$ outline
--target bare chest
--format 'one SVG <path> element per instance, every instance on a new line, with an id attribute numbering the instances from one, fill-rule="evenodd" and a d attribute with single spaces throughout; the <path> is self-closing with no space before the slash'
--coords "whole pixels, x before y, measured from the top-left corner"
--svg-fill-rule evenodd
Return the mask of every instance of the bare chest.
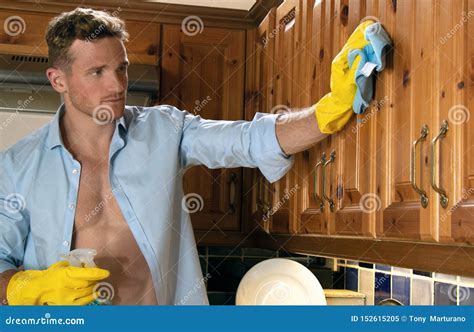
<path id="1" fill-rule="evenodd" d="M 109 180 L 109 169 L 107 163 L 81 162 L 82 168 L 76 210 L 73 238 L 73 248 L 93 248 L 97 250 L 96 262 L 98 266 L 109 270 L 111 274 L 107 281 L 115 288 L 115 298 L 113 302 L 117 304 L 156 304 L 152 280 L 148 266 L 126 221 L 123 216 L 115 197 L 117 190 L 111 187 Z"/>

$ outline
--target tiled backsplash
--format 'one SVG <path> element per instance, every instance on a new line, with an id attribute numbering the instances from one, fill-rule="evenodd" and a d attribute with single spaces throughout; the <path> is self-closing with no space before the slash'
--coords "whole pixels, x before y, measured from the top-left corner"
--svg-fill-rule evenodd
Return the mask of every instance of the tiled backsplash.
<path id="1" fill-rule="evenodd" d="M 250 268 L 261 261 L 271 258 L 280 257 L 288 258 L 297 261 L 309 268 L 316 276 L 324 289 L 348 289 L 366 294 L 368 305 L 377 304 L 384 299 L 393 298 L 405 305 L 474 305 L 474 278 L 470 278 L 408 269 L 384 265 L 337 259 L 338 271 L 334 272 L 327 265 L 331 260 L 321 257 L 309 256 L 289 253 L 284 250 L 275 251 L 271 250 L 254 248 L 216 247 L 198 247 L 199 255 L 203 274 L 208 276 L 206 285 L 210 304 L 221 304 L 234 305 L 236 291 L 241 279 Z"/>
<path id="2" fill-rule="evenodd" d="M 384 299 L 391 298 L 395 299 L 406 305 L 474 305 L 474 278 L 470 278 L 415 270 L 389 266 L 380 264 L 374 264 L 345 260 L 337 260 L 341 271 L 345 274 L 344 288 L 360 292 L 366 294 L 367 298 L 367 304 L 377 304 Z"/>

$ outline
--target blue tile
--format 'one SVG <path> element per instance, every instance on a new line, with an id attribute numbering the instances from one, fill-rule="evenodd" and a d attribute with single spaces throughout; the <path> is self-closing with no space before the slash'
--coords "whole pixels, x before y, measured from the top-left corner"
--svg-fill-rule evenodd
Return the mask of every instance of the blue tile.
<path id="1" fill-rule="evenodd" d="M 346 268 L 345 271 L 345 289 L 349 290 L 358 291 L 358 269 L 352 268 Z"/>
<path id="2" fill-rule="evenodd" d="M 203 246 L 197 246 L 198 254 L 201 255 L 206 255 L 206 251 L 207 247 Z"/>
<path id="3" fill-rule="evenodd" d="M 409 305 L 410 303 L 410 279 L 409 277 L 399 276 L 392 276 L 392 298 L 394 298 L 398 300 L 405 305 Z"/>
<path id="4" fill-rule="evenodd" d="M 228 257 L 237 257 L 241 256 L 241 250 L 239 247 L 225 246 L 209 246 L 208 249 L 208 254 L 209 256 Z"/>
<path id="5" fill-rule="evenodd" d="M 375 273 L 374 288 L 374 304 L 376 305 L 381 301 L 384 299 L 392 297 L 391 296 L 391 282 L 390 275 L 385 273 L 377 272 Z"/>
<path id="6" fill-rule="evenodd" d="M 413 270 L 413 274 L 429 277 L 431 278 L 432 276 L 432 272 L 423 271 L 417 270 Z"/>
<path id="7" fill-rule="evenodd" d="M 212 305 L 235 305 L 235 298 L 236 293 L 234 292 L 208 292 L 208 296 L 209 304 Z"/>
<path id="8" fill-rule="evenodd" d="M 362 267 L 370 269 L 373 269 L 374 264 L 371 263 L 359 262 L 359 266 Z"/>
<path id="9" fill-rule="evenodd" d="M 377 264 L 375 265 L 377 270 L 386 271 L 391 271 L 391 266 L 381 264 Z"/>
<path id="10" fill-rule="evenodd" d="M 278 252 L 278 251 L 266 249 L 256 248 L 243 248 L 241 251 L 244 258 L 247 257 L 256 257 L 269 258 L 276 257 Z"/>
<path id="11" fill-rule="evenodd" d="M 459 286 L 458 294 L 459 300 L 459 305 L 474 305 L 474 288 L 465 287 L 463 286 Z"/>
<path id="12" fill-rule="evenodd" d="M 454 284 L 445 283 L 441 282 L 434 282 L 434 304 L 437 305 L 456 305 L 457 303 L 457 286 Z"/>

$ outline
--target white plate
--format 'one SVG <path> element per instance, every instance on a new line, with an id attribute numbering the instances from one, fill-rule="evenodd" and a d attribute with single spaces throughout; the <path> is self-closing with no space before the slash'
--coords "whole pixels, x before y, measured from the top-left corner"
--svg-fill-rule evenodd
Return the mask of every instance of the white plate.
<path id="1" fill-rule="evenodd" d="M 236 299 L 236 305 L 327 305 L 323 289 L 318 280 L 312 272 L 303 265 L 289 259 L 275 258 L 263 261 L 251 268 L 244 276 L 241 281 L 237 290 Z"/>

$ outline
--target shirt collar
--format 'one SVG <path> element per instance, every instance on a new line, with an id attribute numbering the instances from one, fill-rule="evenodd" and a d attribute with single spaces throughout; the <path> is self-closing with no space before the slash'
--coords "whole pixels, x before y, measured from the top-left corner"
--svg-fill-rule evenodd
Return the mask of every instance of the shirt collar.
<path id="1" fill-rule="evenodd" d="M 64 147 L 64 146 L 61 134 L 60 125 L 60 121 L 65 111 L 65 105 L 61 104 L 52 120 L 48 134 L 46 142 L 47 148 L 51 150 L 52 149 L 58 146 Z M 120 134 L 121 132 L 118 127 L 122 127 L 123 130 L 126 134 L 128 127 L 127 121 L 130 117 L 129 111 L 126 105 L 124 112 L 124 115 L 119 119 L 115 120 L 116 124 L 116 128 L 115 131 L 119 131 Z"/>

